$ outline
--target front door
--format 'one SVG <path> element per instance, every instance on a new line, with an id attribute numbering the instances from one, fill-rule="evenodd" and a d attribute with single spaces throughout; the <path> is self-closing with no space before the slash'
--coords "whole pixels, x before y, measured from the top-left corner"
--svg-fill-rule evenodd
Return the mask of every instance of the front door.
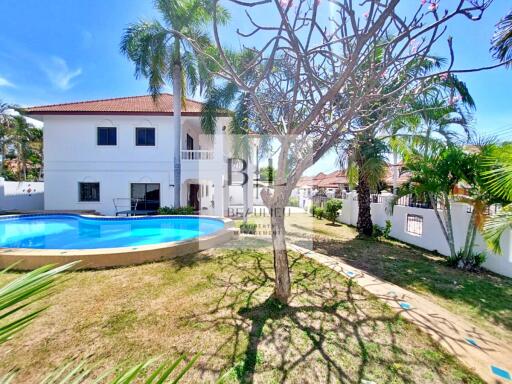
<path id="1" fill-rule="evenodd" d="M 190 184 L 189 187 L 189 192 L 188 205 L 194 207 L 195 212 L 200 210 L 199 194 L 200 186 L 199 184 L 198 184 Z"/>
<path id="2" fill-rule="evenodd" d="M 160 207 L 160 184 L 154 183 L 132 183 L 131 187 L 132 209 L 143 210 L 158 210 Z"/>

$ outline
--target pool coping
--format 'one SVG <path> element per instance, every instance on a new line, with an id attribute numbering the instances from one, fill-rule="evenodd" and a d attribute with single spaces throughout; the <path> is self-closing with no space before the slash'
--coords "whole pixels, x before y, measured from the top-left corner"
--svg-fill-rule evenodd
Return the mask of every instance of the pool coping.
<path id="1" fill-rule="evenodd" d="M 0 268 L 6 268 L 14 265 L 14 270 L 32 270 L 47 264 L 54 264 L 61 265 L 76 261 L 81 261 L 75 269 L 96 269 L 127 266 L 171 259 L 180 256 L 201 251 L 218 246 L 233 239 L 239 234 L 231 219 L 215 216 L 193 215 L 159 215 L 150 217 L 144 216 L 131 217 L 131 219 L 174 218 L 201 218 L 218 220 L 224 222 L 224 227 L 210 234 L 191 239 L 147 245 L 112 248 L 80 249 L 41 249 L 19 248 L 0 248 Z M 105 220 L 126 220 L 126 217 L 88 215 L 60 213 L 46 214 L 5 215 L 1 218 L 8 218 L 34 216 L 75 216 Z"/>

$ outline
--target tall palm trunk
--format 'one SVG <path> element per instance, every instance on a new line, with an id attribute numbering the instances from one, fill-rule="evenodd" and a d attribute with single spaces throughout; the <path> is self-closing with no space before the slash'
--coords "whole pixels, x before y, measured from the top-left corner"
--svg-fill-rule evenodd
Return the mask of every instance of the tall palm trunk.
<path id="1" fill-rule="evenodd" d="M 173 69 L 173 88 L 174 96 L 173 100 L 174 124 L 174 206 L 177 207 L 181 206 L 181 132 L 181 114 L 182 102 L 181 98 L 182 88 L 182 70 L 180 62 L 174 64 Z"/>
<path id="2" fill-rule="evenodd" d="M 371 212 L 370 191 L 369 184 L 366 175 L 361 171 L 359 172 L 357 189 L 358 197 L 358 214 L 357 229 L 359 233 L 367 236 L 371 236 L 373 231 L 373 225 L 371 217 Z"/>

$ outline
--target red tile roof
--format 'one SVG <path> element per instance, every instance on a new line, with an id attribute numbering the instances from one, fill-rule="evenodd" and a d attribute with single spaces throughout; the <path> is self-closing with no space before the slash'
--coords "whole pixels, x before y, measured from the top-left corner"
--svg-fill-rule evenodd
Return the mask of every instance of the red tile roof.
<path id="1" fill-rule="evenodd" d="M 160 95 L 156 101 L 149 95 L 117 98 L 68 103 L 31 107 L 26 109 L 27 113 L 32 115 L 65 114 L 131 114 L 154 115 L 173 115 L 173 95 L 165 93 Z M 185 105 L 182 111 L 182 115 L 190 115 L 195 116 L 199 115 L 203 104 L 194 100 L 186 99 Z"/>

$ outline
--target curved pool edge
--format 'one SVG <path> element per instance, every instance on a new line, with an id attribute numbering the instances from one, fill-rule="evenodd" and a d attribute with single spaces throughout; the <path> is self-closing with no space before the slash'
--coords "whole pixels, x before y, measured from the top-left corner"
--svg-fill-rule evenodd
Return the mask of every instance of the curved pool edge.
<path id="1" fill-rule="evenodd" d="M 23 271 L 32 270 L 48 264 L 61 265 L 76 261 L 81 261 L 74 269 L 97 269 L 117 267 L 122 267 L 166 260 L 216 247 L 236 238 L 239 234 L 231 219 L 213 216 L 190 215 L 186 216 L 170 215 L 160 215 L 154 217 L 163 218 L 191 217 L 215 219 L 224 222 L 224 228 L 210 234 L 191 239 L 140 246 L 135 246 L 112 248 L 80 249 L 41 249 L 19 248 L 0 248 L 0 270 L 15 265 L 13 269 Z M 74 214 L 85 218 L 112 219 L 120 219 L 120 217 L 110 216 L 80 215 Z M 133 219 L 140 219 L 144 217 L 133 217 Z M 12 216 L 25 216 L 23 215 L 8 215 Z"/>

